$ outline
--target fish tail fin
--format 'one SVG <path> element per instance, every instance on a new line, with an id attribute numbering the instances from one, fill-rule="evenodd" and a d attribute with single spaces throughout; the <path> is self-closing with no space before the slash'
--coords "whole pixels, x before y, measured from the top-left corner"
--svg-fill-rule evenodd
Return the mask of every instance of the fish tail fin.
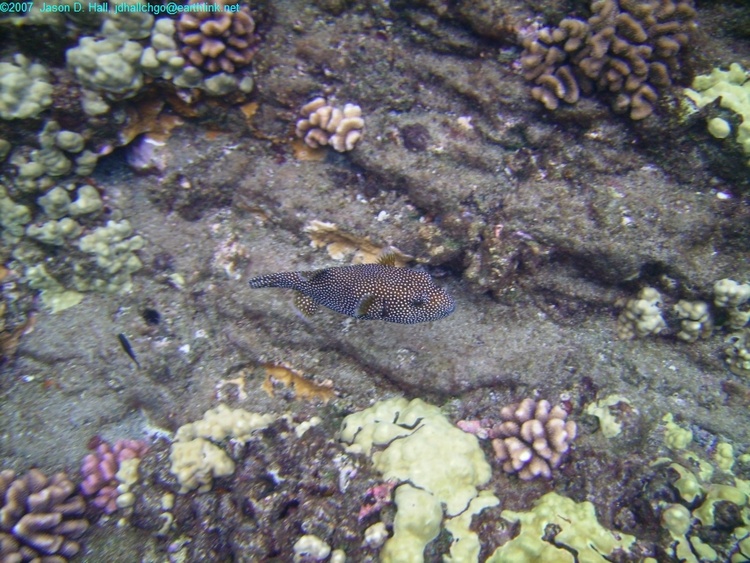
<path id="1" fill-rule="evenodd" d="M 249 285 L 254 288 L 272 287 L 289 288 L 296 289 L 302 280 L 301 280 L 298 272 L 282 272 L 255 277 L 249 280 Z"/>

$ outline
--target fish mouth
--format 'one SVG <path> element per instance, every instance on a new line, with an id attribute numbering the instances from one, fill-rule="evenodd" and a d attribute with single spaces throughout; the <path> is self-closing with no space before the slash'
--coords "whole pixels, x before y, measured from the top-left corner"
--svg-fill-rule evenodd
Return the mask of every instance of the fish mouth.
<path id="1" fill-rule="evenodd" d="M 452 314 L 454 311 L 456 306 L 455 301 L 452 297 L 448 296 L 447 297 L 447 301 L 448 299 L 449 303 L 444 309 L 442 315 L 443 317 Z"/>

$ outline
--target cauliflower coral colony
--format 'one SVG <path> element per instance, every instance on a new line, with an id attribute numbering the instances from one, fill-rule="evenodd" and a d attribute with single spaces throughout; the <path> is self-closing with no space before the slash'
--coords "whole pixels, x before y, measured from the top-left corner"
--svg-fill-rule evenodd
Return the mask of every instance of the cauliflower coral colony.
<path id="1" fill-rule="evenodd" d="M 14 262 L 12 267 L 32 289 L 39 290 L 44 307 L 56 312 L 78 304 L 86 291 L 121 292 L 130 290 L 132 274 L 142 267 L 138 253 L 145 243 L 110 200 L 105 206 L 104 193 L 89 180 L 99 158 L 145 131 L 167 131 L 181 122 L 178 118 L 160 119 L 161 100 L 129 101 L 150 88 L 173 87 L 199 90 L 210 96 L 249 93 L 254 86 L 249 69 L 259 43 L 249 6 L 236 0 L 215 0 L 216 9 L 181 13 L 178 18 L 156 18 L 147 11 L 115 11 L 79 14 L 41 12 L 37 6 L 15 20 L 19 25 L 48 26 L 56 30 L 71 28 L 78 32 L 64 54 L 73 100 L 66 99 L 63 88 L 54 96 L 55 85 L 64 74 L 19 53 L 0 63 L 0 117 L 5 121 L 20 120 L 38 128 L 37 138 L 0 133 L 0 234 Z M 49 118 L 54 103 L 58 120 Z M 140 2 L 125 0 L 114 4 Z"/>

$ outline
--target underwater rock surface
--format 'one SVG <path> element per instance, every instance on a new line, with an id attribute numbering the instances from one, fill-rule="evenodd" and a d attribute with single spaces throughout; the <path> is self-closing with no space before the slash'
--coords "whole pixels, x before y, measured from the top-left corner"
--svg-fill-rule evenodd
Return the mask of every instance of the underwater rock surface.
<path id="1" fill-rule="evenodd" d="M 99 442 L 139 437 L 149 443 L 127 498 L 108 521 L 90 505 L 79 560 L 131 561 L 136 557 L 165 561 L 292 559 L 342 549 L 352 561 L 376 561 L 396 525 L 397 507 L 369 457 L 346 449 L 336 438 L 343 418 L 399 394 L 439 406 L 450 422 L 497 417 L 501 408 L 529 398 L 561 405 L 578 427 L 577 436 L 552 480 L 521 482 L 493 459 L 489 439 L 480 445 L 493 470 L 485 489 L 500 498 L 500 506 L 476 506 L 467 518 L 482 547 L 476 558 L 484 562 L 502 545 L 535 543 L 509 522 L 538 522 L 533 509 L 550 501 L 585 514 L 588 523 L 636 538 L 619 560 L 678 557 L 701 540 L 723 558 L 748 552 L 739 536 L 747 501 L 750 382 L 727 368 L 724 340 L 730 336 L 725 312 L 712 308 L 713 333 L 689 343 L 679 339 L 681 317 L 672 308 L 681 301 L 711 303 L 716 280 L 750 280 L 750 207 L 740 161 L 724 176 L 715 154 L 735 154 L 705 128 L 714 106 L 682 119 L 677 89 L 660 100 L 651 116 L 636 123 L 611 113 L 608 100 L 593 97 L 548 112 L 532 99 L 517 63 L 523 36 L 570 14 L 570 2 L 530 1 L 372 3 L 323 1 L 260 2 L 250 6 L 259 42 L 253 45 L 253 94 L 238 90 L 219 98 L 182 89 L 162 76 L 128 89 L 129 101 L 105 96 L 110 113 L 94 117 L 74 109 L 83 93 L 63 61 L 64 30 L 87 37 L 98 32 L 85 23 L 32 24 L 54 36 L 60 54 L 38 54 L 56 94 L 35 120 L 0 121 L 0 184 L 0 223 L 3 231 L 0 317 L 0 469 L 79 472 L 81 461 Z M 251 291 L 246 280 L 270 272 L 320 269 L 368 260 L 392 246 L 409 267 L 423 268 L 457 303 L 451 316 L 416 326 L 360 321 L 325 310 L 302 319 L 285 290 Z M 248 440 L 214 440 L 236 470 L 215 479 L 207 493 L 181 492 L 167 459 L 174 431 L 220 403 L 272 415 L 275 421 Z M 362 106 L 363 134 L 351 151 L 309 148 L 293 134 L 300 108 L 318 96 Z M 750 69 L 749 38 L 724 24 L 747 16 L 739 6 L 698 6 L 697 18 L 706 37 L 690 55 L 696 73 L 737 60 Z M 39 176 L 19 178 L 18 169 L 37 171 L 40 133 L 54 114 L 66 134 L 99 151 L 95 171 L 58 181 L 44 166 Z M 658 334 L 628 341 L 617 340 L 617 314 L 646 287 L 658 288 L 665 329 Z M 111 268 L 129 260 L 127 282 L 106 293 L 77 288 L 77 305 L 52 314 L 38 292 L 67 290 L 100 260 Z M 68 214 L 71 196 L 95 191 L 102 204 L 80 219 L 74 236 L 30 237 Z M 88 254 L 75 242 L 111 222 L 128 222 L 138 245 L 109 241 Z M 4 61 L 17 51 L 29 57 L 28 23 L 2 40 Z M 427 562 L 447 554 L 453 537 L 447 524 L 423 552 Z M 48 276 L 28 284 L 27 265 L 45 265 Z M 38 202 L 44 192 L 67 202 L 58 208 Z M 165 102 L 147 109 L 142 102 L 152 96 Z M 67 162 L 63 148 L 44 153 Z"/>

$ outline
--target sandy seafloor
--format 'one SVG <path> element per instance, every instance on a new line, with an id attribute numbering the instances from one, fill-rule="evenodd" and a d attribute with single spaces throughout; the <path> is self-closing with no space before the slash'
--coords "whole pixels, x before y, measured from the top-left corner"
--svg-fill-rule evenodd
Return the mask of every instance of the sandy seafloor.
<path id="1" fill-rule="evenodd" d="M 663 416 L 669 413 L 695 436 L 688 450 L 710 462 L 720 441 L 732 444 L 736 456 L 750 452 L 750 390 L 747 379 L 728 371 L 723 354 L 725 329 L 692 344 L 679 341 L 672 307 L 680 298 L 711 301 L 713 283 L 721 278 L 750 281 L 749 169 L 723 158 L 727 146 L 707 135 L 701 121 L 683 125 L 664 107 L 640 123 L 612 113 L 606 102 L 593 97 L 549 113 L 532 100 L 515 64 L 521 50 L 510 37 L 482 26 L 489 14 L 511 13 L 517 21 L 554 23 L 566 14 L 586 14 L 585 2 L 504 1 L 371 3 L 323 1 L 254 4 L 261 41 L 253 64 L 256 110 L 250 118 L 236 106 L 207 101 L 172 132 L 162 153 L 165 170 L 136 175 L 127 165 L 127 146 L 100 160 L 93 177 L 111 207 L 119 210 L 146 241 L 131 292 L 115 295 L 88 293 L 79 305 L 56 314 L 43 310 L 19 276 L 4 282 L 9 330 L 35 309 L 35 324 L 0 370 L 0 469 L 67 471 L 75 481 L 91 438 L 142 438 L 151 444 L 126 524 L 92 513 L 79 561 L 169 561 L 241 561 L 292 561 L 291 545 L 305 532 L 317 535 L 355 561 L 377 561 L 379 550 L 362 545 L 364 530 L 378 520 L 356 521 L 366 490 L 381 479 L 364 457 L 347 493 L 340 493 L 331 461 L 344 452 L 336 436 L 343 417 L 397 394 L 439 405 L 451 421 L 496 417 L 500 407 L 528 397 L 567 403 L 580 432 L 564 463 L 551 480 L 520 481 L 491 460 L 493 475 L 487 486 L 501 501 L 475 519 L 484 559 L 515 532 L 500 516 L 503 509 L 528 510 L 536 498 L 549 491 L 594 504 L 602 526 L 638 537 L 638 555 L 618 553 L 615 560 L 671 559 L 675 542 L 659 524 L 659 501 L 675 501 L 674 476 L 652 462 L 659 458 L 684 459 L 665 445 Z M 456 313 L 440 321 L 412 326 L 353 319 L 325 310 L 307 320 L 295 313 L 289 291 L 249 289 L 246 279 L 262 273 L 342 265 L 323 247 L 314 248 L 304 228 L 312 221 L 334 222 L 341 231 L 379 247 L 391 245 L 414 257 L 456 300 Z M 323 422 L 297 440 L 285 422 L 235 454 L 238 472 L 217 482 L 210 493 L 178 495 L 173 529 L 158 537 L 160 495 L 177 489 L 167 458 L 172 431 L 221 402 L 255 412 L 291 415 L 297 423 L 318 415 Z M 302 159 L 291 144 L 298 107 L 320 93 L 362 106 L 366 133 L 352 152 Z M 742 2 L 697 3 L 700 32 L 693 54 L 696 73 L 736 61 L 750 69 L 750 38 L 748 9 Z M 622 305 L 647 285 L 661 290 L 669 329 L 660 335 L 625 342 L 616 338 L 616 319 Z M 262 388 L 268 363 L 286 365 L 336 390 L 332 400 L 305 399 L 278 385 L 273 394 Z M 631 405 L 614 414 L 624 425 L 621 435 L 606 439 L 585 407 L 615 393 Z M 691 533 L 713 543 L 723 558 L 736 553 L 730 531 L 695 527 Z M 451 540 L 445 530 L 425 551 L 425 561 L 439 561 Z M 750 464 L 737 461 L 731 474 L 716 470 L 716 483 L 750 476 Z M 117 334 L 126 334 L 141 366 L 137 368 L 118 343 Z M 243 393 L 218 383 L 244 377 Z M 159 325 L 145 323 L 144 309 L 159 311 Z M 17 32 L 0 44 L 4 55 L 13 52 Z M 379 516 L 390 528 L 396 510 L 390 505 Z M 175 272 L 185 279 L 181 288 L 167 280 Z M 266 497 L 263 509 L 242 504 Z M 271 485 L 269 467 L 284 479 Z M 38 131 L 40 121 L 20 125 Z"/>

